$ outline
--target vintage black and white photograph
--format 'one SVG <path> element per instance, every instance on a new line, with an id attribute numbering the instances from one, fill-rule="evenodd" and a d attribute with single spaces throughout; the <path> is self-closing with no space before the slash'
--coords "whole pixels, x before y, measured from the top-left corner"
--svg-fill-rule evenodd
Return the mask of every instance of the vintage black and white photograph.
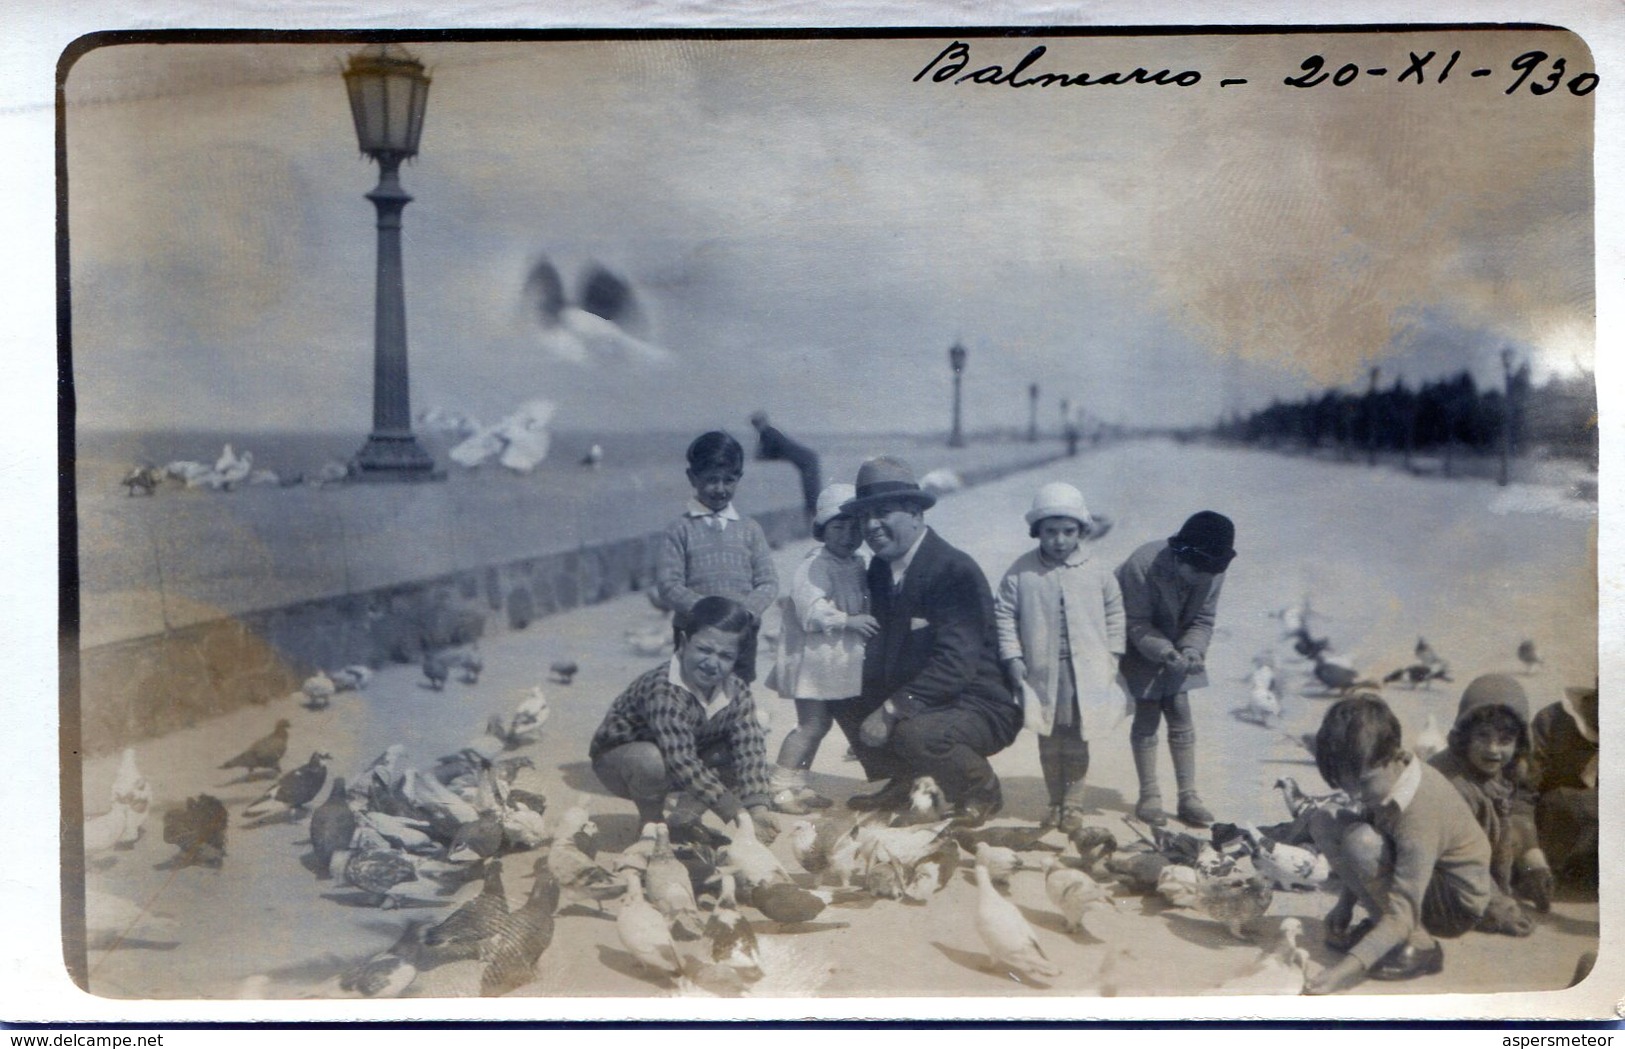
<path id="1" fill-rule="evenodd" d="M 1599 952 L 1599 484 L 1594 119 L 1608 90 L 1584 36 L 1559 26 L 1462 24 L 1363 28 L 541 32 L 130 32 L 81 38 L 63 58 L 59 104 L 71 556 L 64 574 L 64 966 L 89 995 L 111 1000 L 662 999 L 673 1017 L 706 999 L 803 1000 L 806 1015 L 849 1015 L 857 999 L 994 999 L 1011 1016 L 1050 998 L 1087 1017 L 1104 1001 L 1338 996 L 1399 1017 L 1449 995 L 1465 1016 L 1602 1016 L 1618 994 L 1581 990 Z"/>

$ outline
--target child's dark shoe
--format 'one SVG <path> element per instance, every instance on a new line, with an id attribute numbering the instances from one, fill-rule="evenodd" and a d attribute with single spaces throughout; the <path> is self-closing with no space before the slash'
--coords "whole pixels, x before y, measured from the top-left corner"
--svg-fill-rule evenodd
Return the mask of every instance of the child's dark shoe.
<path id="1" fill-rule="evenodd" d="M 1534 922 L 1512 898 L 1505 896 L 1496 896 L 1491 900 L 1477 926 L 1480 931 L 1505 934 L 1517 937 L 1528 937 L 1534 930 Z"/>
<path id="2" fill-rule="evenodd" d="M 1053 804 L 1048 807 L 1044 817 L 1038 826 L 1041 831 L 1046 831 L 1059 828 L 1062 816 L 1061 806 Z"/>
<path id="3" fill-rule="evenodd" d="M 1348 924 L 1328 923 L 1324 941 L 1328 947 L 1339 952 L 1346 953 L 1368 933 L 1373 926 L 1372 919 L 1366 918 L 1351 928 Z"/>
<path id="4" fill-rule="evenodd" d="M 1536 911 L 1543 913 L 1549 912 L 1555 888 L 1555 878 L 1550 868 L 1545 866 L 1523 869 L 1513 876 L 1513 889 L 1521 896 L 1529 901 Z"/>
<path id="5" fill-rule="evenodd" d="M 1214 817 L 1196 793 L 1189 793 L 1180 795 L 1177 811 L 1178 818 L 1186 824 L 1197 827 L 1209 827 L 1214 821 Z"/>
<path id="6" fill-rule="evenodd" d="M 1146 795 L 1141 797 L 1136 806 L 1135 815 L 1141 821 L 1153 827 L 1165 826 L 1167 822 L 1167 816 L 1162 807 L 1162 800 L 1160 795 Z"/>
<path id="7" fill-rule="evenodd" d="M 1444 957 L 1443 944 L 1435 941 L 1431 948 L 1422 949 L 1408 943 L 1396 947 L 1369 969 L 1366 975 L 1373 979 L 1389 981 L 1406 980 L 1442 972 Z"/>

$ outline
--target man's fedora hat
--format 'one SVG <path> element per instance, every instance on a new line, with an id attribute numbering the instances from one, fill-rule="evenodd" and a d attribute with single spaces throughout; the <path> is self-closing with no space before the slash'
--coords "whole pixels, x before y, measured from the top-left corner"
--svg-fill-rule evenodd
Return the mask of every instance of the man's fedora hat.
<path id="1" fill-rule="evenodd" d="M 882 455 L 864 462 L 858 471 L 855 488 L 856 496 L 840 506 L 841 514 L 859 515 L 875 506 L 890 502 L 901 502 L 910 504 L 923 511 L 936 504 L 936 496 L 919 485 L 912 467 L 902 459 Z"/>

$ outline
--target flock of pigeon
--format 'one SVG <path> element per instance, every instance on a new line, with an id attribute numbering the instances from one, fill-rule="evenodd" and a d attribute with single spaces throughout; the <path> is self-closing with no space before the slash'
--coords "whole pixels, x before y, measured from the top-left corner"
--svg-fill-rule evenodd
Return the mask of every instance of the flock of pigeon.
<path id="1" fill-rule="evenodd" d="M 193 460 L 174 460 L 162 466 L 143 464 L 130 469 L 120 482 L 129 496 L 141 495 L 152 496 L 169 480 L 187 489 L 205 489 L 228 492 L 247 486 L 284 487 L 301 484 L 322 487 L 343 482 L 348 475 L 348 466 L 336 461 L 329 461 L 311 473 L 285 477 L 272 470 L 253 466 L 253 452 L 245 450 L 239 455 L 228 442 L 213 465 Z"/>
<path id="2" fill-rule="evenodd" d="M 533 686 L 507 714 L 492 714 L 478 736 L 425 768 L 413 767 L 397 743 L 351 777 L 329 776 L 330 755 L 319 749 L 285 772 L 292 725 L 285 719 L 218 768 L 271 782 L 235 816 L 211 793 L 192 796 L 163 815 L 163 840 L 177 849 L 168 866 L 222 866 L 229 834 L 298 821 L 309 823 L 306 870 L 353 890 L 344 902 L 387 909 L 432 905 L 477 883 L 481 888 L 441 921 L 408 920 L 393 944 L 308 992 L 315 997 L 405 995 L 422 972 L 453 963 L 477 965 L 479 994 L 503 995 L 533 982 L 560 917 L 613 917 L 619 942 L 647 979 L 677 994 L 749 995 L 773 967 L 757 936 L 803 928 L 832 907 L 931 906 L 957 878 L 975 883 L 974 926 L 985 947 L 988 971 L 1044 987 L 1086 956 L 1046 950 L 1009 892 L 1015 878 L 1038 877 L 1063 930 L 1080 944 L 1113 943 L 1097 975 L 1097 993 L 1113 993 L 1113 965 L 1134 948 L 1129 915 L 1171 913 L 1213 922 L 1246 943 L 1279 893 L 1322 891 L 1331 872 L 1309 843 L 1306 827 L 1315 807 L 1349 803 L 1342 793 L 1307 796 L 1290 777 L 1277 781 L 1288 817 L 1280 824 L 1216 823 L 1202 834 L 1143 825 L 1126 816 L 1127 837 L 1099 824 L 1061 830 L 1009 824 L 967 829 L 953 826 L 944 794 L 928 776 L 915 781 L 908 811 L 847 817 L 831 812 L 787 827 L 787 859 L 759 841 L 747 813 L 736 826 L 673 839 L 666 823 L 651 823 L 620 853 L 605 850 L 584 796 L 558 814 L 521 778 L 534 762 L 518 752 L 540 741 L 550 712 L 542 686 Z M 1395 683 L 1421 689 L 1451 679 L 1449 665 L 1421 638 L 1415 664 L 1374 683 L 1333 658 L 1328 640 L 1310 633 L 1308 601 L 1280 614 L 1295 653 L 1315 663 L 1314 677 L 1330 695 Z M 142 833 L 154 793 L 127 749 L 114 779 L 110 808 L 84 825 L 86 855 L 131 847 Z M 1299 993 L 1307 976 L 1300 921 L 1287 917 L 1256 957 L 1216 989 L 1232 993 Z M 153 937 L 173 939 L 174 925 L 114 895 L 92 891 L 86 897 L 92 944 L 107 949 Z M 484 667 L 477 645 L 425 655 L 421 687 L 441 691 L 452 678 L 475 685 Z M 336 693 L 367 688 L 373 672 L 360 665 L 316 672 L 299 690 L 307 709 L 325 710 Z M 1281 714 L 1273 659 L 1255 660 L 1248 705 L 1234 712 L 1244 720 L 1269 727 Z M 632 648 L 669 651 L 669 626 L 663 621 L 627 633 Z M 1432 721 L 1411 746 L 1420 753 L 1444 743 Z M 551 665 L 551 682 L 568 686 L 579 667 L 560 660 Z M 510 901 L 506 883 L 518 869 L 529 889 Z M 1531 670 L 1540 661 L 1527 641 L 1518 654 Z"/>

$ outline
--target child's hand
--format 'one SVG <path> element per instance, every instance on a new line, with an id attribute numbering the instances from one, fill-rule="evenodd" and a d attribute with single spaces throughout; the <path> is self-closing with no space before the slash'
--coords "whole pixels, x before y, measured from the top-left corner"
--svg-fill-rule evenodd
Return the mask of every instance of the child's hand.
<path id="1" fill-rule="evenodd" d="M 1304 994 L 1319 995 L 1333 993 L 1354 985 L 1364 976 L 1364 968 L 1358 960 L 1351 956 L 1346 956 L 1335 964 L 1324 968 L 1305 981 Z"/>
<path id="2" fill-rule="evenodd" d="M 1201 652 L 1193 648 L 1187 648 L 1180 651 L 1185 665 L 1185 669 L 1188 674 L 1195 674 L 1202 673 L 1205 668 L 1205 657 Z"/>
<path id="3" fill-rule="evenodd" d="M 880 625 L 877 619 L 871 615 L 865 614 L 857 614 L 848 616 L 847 629 L 857 632 L 861 637 L 867 639 L 875 637 L 880 632 Z"/>
<path id="4" fill-rule="evenodd" d="M 1027 673 L 1027 668 L 1024 660 L 1020 657 L 1014 657 L 1004 663 L 1008 682 L 1012 690 L 1019 698 Z"/>
<path id="5" fill-rule="evenodd" d="M 876 748 L 883 746 L 889 737 L 892 722 L 885 712 L 883 707 L 877 709 L 865 718 L 860 727 L 859 740 L 866 746 Z"/>
<path id="6" fill-rule="evenodd" d="M 1162 662 L 1165 668 L 1183 672 L 1186 668 L 1186 661 L 1184 655 L 1176 649 L 1170 649 L 1162 658 Z"/>

